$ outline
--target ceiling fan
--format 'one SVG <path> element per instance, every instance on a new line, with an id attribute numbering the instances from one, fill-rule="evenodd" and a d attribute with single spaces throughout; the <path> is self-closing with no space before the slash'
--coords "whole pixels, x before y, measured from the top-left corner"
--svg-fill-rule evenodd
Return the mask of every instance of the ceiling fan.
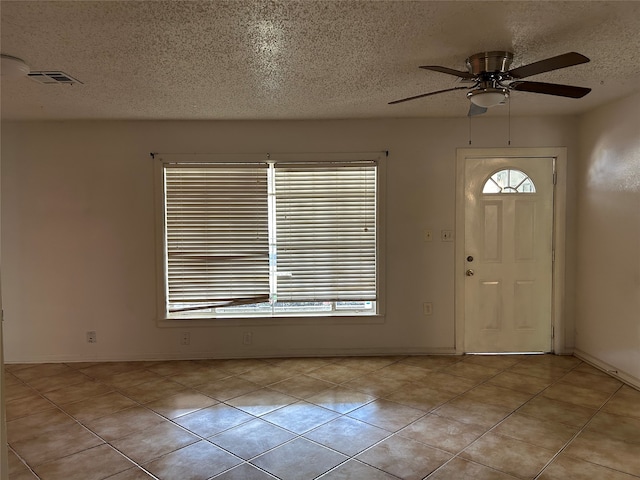
<path id="1" fill-rule="evenodd" d="M 457 76 L 464 82 L 473 82 L 472 87 L 460 86 L 427 93 L 389 102 L 390 105 L 451 91 L 465 89 L 469 90 L 467 97 L 471 102 L 469 116 L 479 115 L 486 112 L 489 107 L 505 103 L 512 90 L 574 98 L 581 98 L 590 92 L 590 88 L 566 85 L 526 81 L 521 79 L 542 73 L 585 63 L 591 61 L 587 57 L 575 52 L 570 52 L 509 70 L 513 57 L 513 53 L 504 51 L 493 51 L 475 54 L 466 59 L 467 72 L 440 66 L 432 65 L 420 66 L 420 68 Z"/>

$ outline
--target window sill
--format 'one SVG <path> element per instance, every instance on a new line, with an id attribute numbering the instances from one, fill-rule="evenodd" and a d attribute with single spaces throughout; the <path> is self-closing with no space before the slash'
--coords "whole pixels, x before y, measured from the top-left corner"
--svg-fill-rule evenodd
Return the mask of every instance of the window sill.
<path id="1" fill-rule="evenodd" d="M 364 316 L 360 316 L 327 316 L 293 317 L 229 318 L 207 319 L 172 319 L 162 318 L 157 321 L 157 326 L 162 328 L 209 327 L 261 326 L 276 326 L 301 325 L 314 326 L 337 325 L 380 324 L 385 323 L 385 315 L 370 315 Z"/>

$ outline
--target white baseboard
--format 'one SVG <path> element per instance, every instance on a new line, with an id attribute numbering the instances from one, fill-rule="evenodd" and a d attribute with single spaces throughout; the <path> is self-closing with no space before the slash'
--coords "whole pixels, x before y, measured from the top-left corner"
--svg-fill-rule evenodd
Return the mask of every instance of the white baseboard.
<path id="1" fill-rule="evenodd" d="M 196 359 L 227 359 L 250 358 L 276 358 L 309 357 L 365 356 L 427 355 L 456 355 L 455 348 L 420 348 L 410 347 L 408 348 L 323 348 L 301 349 L 254 349 L 243 351 L 238 349 L 201 352 L 182 352 L 143 354 L 118 353 L 102 355 L 38 355 L 26 357 L 13 358 L 5 361 L 6 364 L 37 363 L 61 363 L 94 362 L 139 361 L 189 360 Z"/>
<path id="2" fill-rule="evenodd" d="M 574 355 L 578 358 L 609 375 L 631 386 L 636 389 L 640 390 L 640 379 L 637 378 L 595 357 L 594 357 L 587 353 L 578 349 L 574 349 Z"/>

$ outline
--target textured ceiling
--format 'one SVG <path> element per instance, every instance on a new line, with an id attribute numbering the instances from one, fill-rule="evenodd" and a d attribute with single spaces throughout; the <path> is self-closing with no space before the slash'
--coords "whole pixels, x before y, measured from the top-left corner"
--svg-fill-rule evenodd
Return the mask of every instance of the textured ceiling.
<path id="1" fill-rule="evenodd" d="M 462 90 L 390 106 L 387 102 L 409 96 L 460 85 L 454 76 L 419 69 L 418 65 L 437 64 L 464 71 L 466 57 L 485 50 L 507 50 L 515 52 L 513 67 L 571 51 L 582 53 L 591 59 L 590 63 L 532 77 L 528 80 L 578 85 L 593 88 L 590 94 L 579 100 L 520 92 L 512 93 L 511 115 L 578 114 L 640 89 L 640 2 L 598 2 L 374 1 L 332 0 L 273 1 L 1 1 L 1 53 L 23 58 L 33 70 L 61 70 L 82 81 L 82 85 L 41 85 L 28 78 L 2 79 L 2 119 L 296 119 L 466 116 L 469 104 Z M 493 107 L 488 115 L 505 115 L 509 107 Z"/>

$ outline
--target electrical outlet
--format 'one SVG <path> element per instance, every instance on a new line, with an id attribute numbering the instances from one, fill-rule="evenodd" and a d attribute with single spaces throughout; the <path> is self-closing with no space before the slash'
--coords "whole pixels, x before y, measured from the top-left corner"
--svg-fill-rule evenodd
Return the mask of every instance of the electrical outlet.
<path id="1" fill-rule="evenodd" d="M 429 316 L 427 315 L 432 315 L 433 312 L 432 307 L 432 303 L 430 302 L 424 302 L 423 305 L 423 314 Z"/>
<path id="2" fill-rule="evenodd" d="M 181 345 L 189 345 L 190 343 L 190 333 L 188 332 L 183 332 L 182 334 L 181 341 Z"/>
<path id="3" fill-rule="evenodd" d="M 453 231 L 451 230 L 442 230 L 441 233 L 441 240 L 444 242 L 449 242 L 453 241 Z"/>
<path id="4" fill-rule="evenodd" d="M 86 334 L 86 338 L 88 343 L 97 343 L 97 335 L 96 331 L 88 331 Z"/>
<path id="5" fill-rule="evenodd" d="M 252 343 L 252 332 L 248 331 L 250 332 L 244 332 L 243 337 L 243 344 L 246 345 L 251 345 Z"/>

